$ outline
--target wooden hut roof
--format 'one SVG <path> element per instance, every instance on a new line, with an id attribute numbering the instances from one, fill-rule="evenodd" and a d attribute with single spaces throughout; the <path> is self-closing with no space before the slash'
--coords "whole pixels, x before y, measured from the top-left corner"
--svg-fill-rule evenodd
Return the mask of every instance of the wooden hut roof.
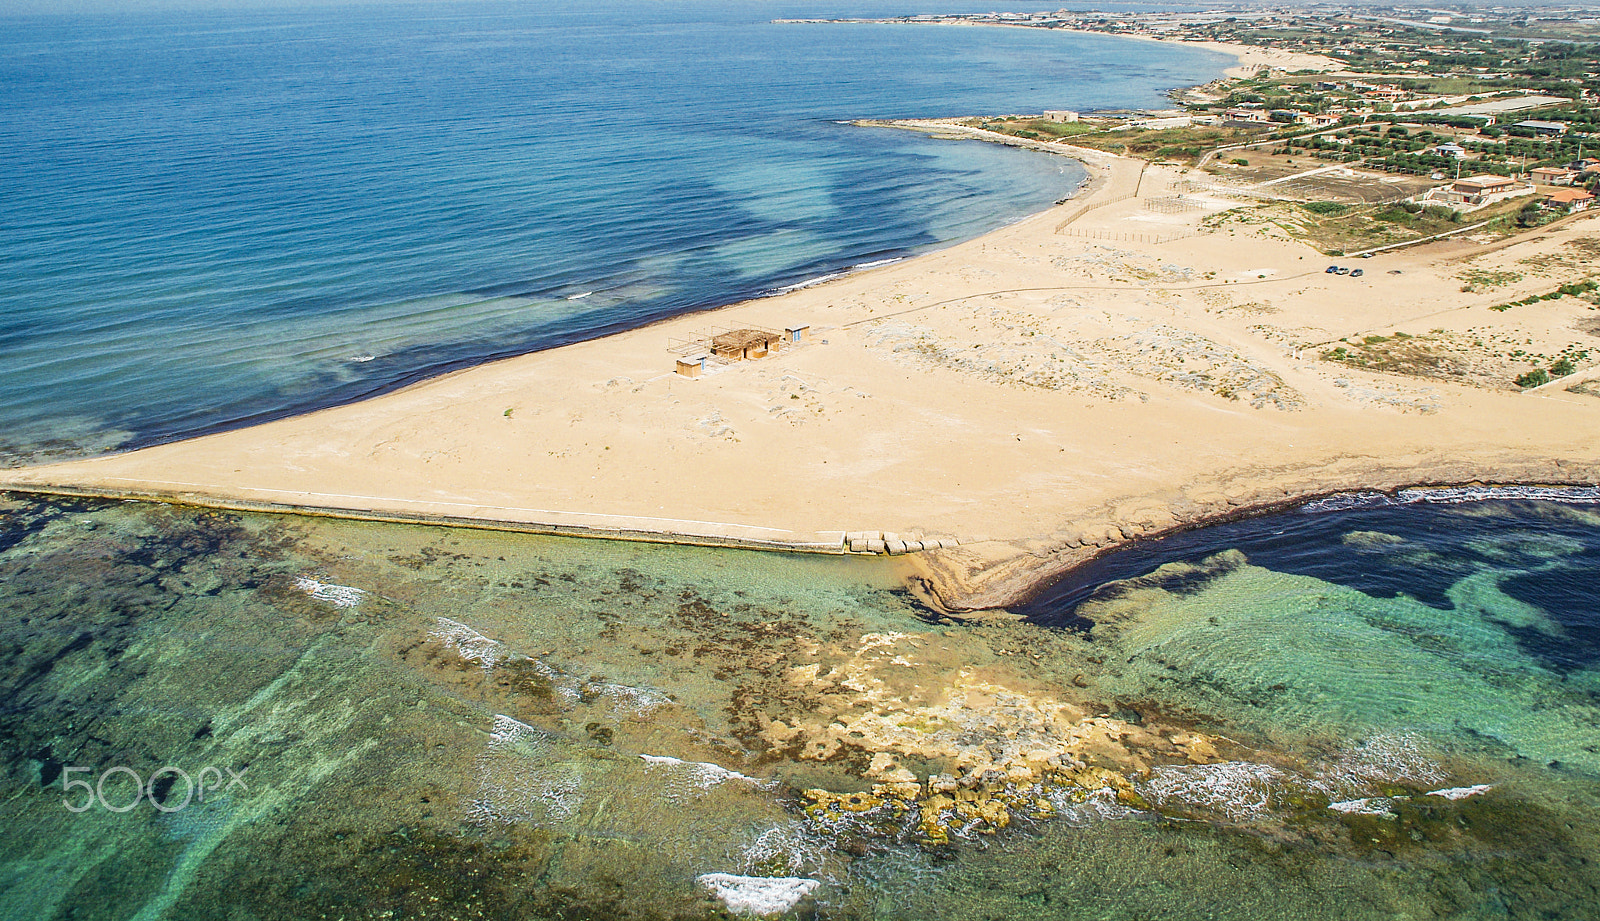
<path id="1" fill-rule="evenodd" d="M 780 338 L 779 334 L 763 330 L 753 329 L 738 329 L 715 336 L 712 341 L 713 349 L 719 351 L 736 350 L 740 351 L 752 345 L 759 344 L 763 346 L 769 346 L 774 341 Z"/>

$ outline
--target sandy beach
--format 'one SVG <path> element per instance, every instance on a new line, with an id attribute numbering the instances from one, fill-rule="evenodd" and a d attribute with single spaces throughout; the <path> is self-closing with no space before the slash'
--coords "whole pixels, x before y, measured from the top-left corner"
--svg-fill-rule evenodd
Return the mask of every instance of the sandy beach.
<path id="1" fill-rule="evenodd" d="M 1232 78 L 1249 78 L 1265 67 L 1288 72 L 1303 71 L 1316 71 L 1321 72 L 1342 69 L 1345 65 L 1341 62 L 1323 55 L 1293 52 L 1226 42 L 1201 42 L 1181 41 L 1176 43 L 1232 55 L 1237 58 L 1239 64 L 1224 71 L 1226 76 Z"/>
<path id="2" fill-rule="evenodd" d="M 954 611 L 1012 603 L 1043 579 L 1128 539 L 1337 491 L 1433 483 L 1600 484 L 1600 400 L 1579 383 L 1590 372 L 1526 393 L 1509 383 L 1535 356 L 1600 345 L 1595 307 L 1571 296 L 1495 313 L 1489 306 L 1548 291 L 1593 270 L 1597 223 L 1591 215 L 1499 245 L 1463 237 L 1357 260 L 1362 278 L 1325 273 L 1330 260 L 1269 224 L 1202 221 L 1241 202 L 1203 189 L 1175 213 L 1169 203 L 1197 175 L 1052 144 L 1087 161 L 1094 181 L 1080 198 L 956 247 L 784 294 L 455 373 L 376 399 L 250 428 L 108 457 L 0 472 L 0 486 L 390 518 L 436 520 L 545 531 L 826 551 L 898 549 L 931 599 Z M 674 373 L 678 357 L 699 353 L 720 329 L 808 327 L 802 338 L 761 359 L 710 362 L 697 379 Z M 1409 374 L 1365 369 L 1323 356 L 1348 336 L 1415 350 Z"/>
<path id="3" fill-rule="evenodd" d="M 1099 36 L 1113 35 L 1118 38 L 1187 46 L 1233 56 L 1239 63 L 1223 71 L 1226 78 L 1241 79 L 1253 77 L 1263 69 L 1274 69 L 1287 72 L 1304 71 L 1333 71 L 1345 67 L 1344 62 L 1323 55 L 1252 46 L 1233 42 L 1177 40 L 1142 34 L 1114 33 L 1083 29 L 1051 28 L 1052 32 Z M 998 22 L 961 21 L 942 21 L 935 24 L 954 27 L 1004 28 L 1040 30 L 1037 26 Z M 934 23 L 912 22 L 904 24 L 925 26 Z"/>

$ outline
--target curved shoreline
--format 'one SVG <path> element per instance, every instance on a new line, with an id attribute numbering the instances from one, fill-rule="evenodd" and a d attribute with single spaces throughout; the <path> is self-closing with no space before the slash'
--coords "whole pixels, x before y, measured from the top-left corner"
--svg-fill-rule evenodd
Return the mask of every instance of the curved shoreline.
<path id="1" fill-rule="evenodd" d="M 371 423 L 370 411 L 400 402 L 390 420 L 405 420 L 409 406 L 439 406 L 429 391 L 445 391 L 445 416 L 469 393 L 512 373 L 514 366 L 546 363 L 587 351 L 587 361 L 609 365 L 617 349 L 687 321 L 683 317 L 614 336 L 459 372 L 386 397 L 249 429 L 91 461 L 0 471 L 0 488 L 79 495 L 150 499 L 213 507 L 637 540 L 830 553 L 848 552 L 851 520 L 834 527 L 796 527 L 781 516 L 666 516 L 587 511 L 555 514 L 527 504 L 510 509 L 479 496 L 460 502 L 421 497 L 429 480 L 417 480 L 417 500 L 372 501 L 381 489 L 343 495 L 343 502 L 316 499 L 311 488 L 263 491 L 217 473 L 247 456 L 284 449 L 283 435 L 324 441 L 353 426 Z M 1330 446 L 1347 467 L 1328 476 L 1328 455 L 1276 470 L 1215 468 L 1202 478 L 1180 476 L 1155 491 L 1101 494 L 1099 502 L 1062 505 L 1042 526 L 1006 528 L 1009 533 L 987 534 L 957 527 L 945 532 L 958 547 L 908 556 L 926 599 L 944 611 L 968 611 L 1013 605 L 1052 580 L 1130 540 L 1139 540 L 1293 506 L 1334 494 L 1428 485 L 1494 483 L 1593 485 L 1600 483 L 1600 457 L 1574 462 L 1563 453 L 1502 447 L 1481 440 L 1474 448 L 1479 457 L 1447 460 L 1435 449 L 1392 457 L 1352 456 L 1336 442 Z M 873 291 L 953 259 L 958 270 L 992 246 L 1038 238 L 1058 247 L 1058 232 L 1086 214 L 1110 211 L 1113 224 L 1138 202 L 1121 198 L 1130 184 L 1138 185 L 1144 165 L 1102 153 L 1086 196 L 960 246 L 760 301 L 724 308 L 723 314 L 830 299 L 842 289 Z M 886 312 L 867 311 L 826 334 L 880 330 L 906 316 L 1012 296 L 978 291 Z M 1150 292 L 1102 284 L 1046 287 L 1042 290 L 1104 289 L 1109 304 Z M 683 381 L 667 372 L 633 389 L 664 382 L 670 395 L 711 381 Z M 715 380 L 761 371 L 760 362 L 729 365 Z M 1484 394 L 1494 405 L 1523 404 L 1530 395 Z M 1147 511 L 1154 501 L 1161 513 L 1141 519 L 1126 508 L 1130 502 Z M 815 345 L 777 358 L 778 363 L 816 355 Z M 895 507 L 908 504 L 905 488 L 892 488 Z M 1262 279 L 1238 279 L 1255 287 L 1285 284 Z M 392 441 L 366 439 L 368 452 Z M 926 392 L 916 392 L 916 404 L 930 403 Z M 573 365 L 559 362 L 558 374 L 567 375 Z M 898 294 L 876 303 L 891 307 Z M 171 481 L 187 467 L 183 482 Z M 1169 295 L 1193 286 L 1173 286 Z"/>
<path id="2" fill-rule="evenodd" d="M 1254 75 L 1263 68 L 1323 71 L 1341 69 L 1344 65 L 1335 59 L 1311 53 L 1282 51 L 1234 42 L 1179 40 L 1150 35 L 1058 27 L 1047 27 L 997 21 L 976 21 L 968 19 L 917 20 L 911 19 L 796 19 L 779 19 L 778 23 L 848 23 L 890 25 L 1003 28 L 1126 39 L 1195 48 L 1234 57 L 1238 64 L 1224 70 L 1223 77 L 1241 79 Z"/>
<path id="3" fill-rule="evenodd" d="M 1026 605 L 1057 584 L 1072 579 L 1076 573 L 1095 562 L 1138 545 L 1221 525 L 1289 513 L 1325 500 L 1366 495 L 1393 497 L 1408 491 L 1447 491 L 1480 488 L 1490 492 L 1482 501 L 1525 499 L 1556 502 L 1569 501 L 1558 497 L 1519 497 L 1492 494 L 1520 489 L 1593 490 L 1600 487 L 1600 474 L 1583 479 L 1522 481 L 1481 478 L 1462 480 L 1422 480 L 1385 486 L 1354 486 L 1279 498 L 1268 498 L 1187 519 L 1162 529 L 1137 533 L 1117 540 L 1061 549 L 1048 556 L 1016 566 L 1000 576 L 991 573 L 976 583 L 970 581 L 950 563 L 948 554 L 923 555 L 916 560 L 917 573 L 911 577 L 913 591 L 928 605 L 944 613 L 960 616 Z M 1600 503 L 1600 498 L 1584 498 L 1583 504 Z"/>
<path id="4" fill-rule="evenodd" d="M 1348 492 L 1473 483 L 1600 485 L 1600 445 L 1587 435 L 1600 419 L 1600 399 L 1553 392 L 1514 392 L 1479 374 L 1461 381 L 1385 374 L 1325 359 L 1316 345 L 1360 335 L 1519 337 L 1553 353 L 1591 306 L 1572 297 L 1493 315 L 1482 309 L 1550 287 L 1589 265 L 1592 216 L 1488 247 L 1443 241 L 1374 257 L 1361 280 L 1322 273 L 1323 256 L 1267 227 L 1208 231 L 1200 219 L 1238 205 L 1220 193 L 1193 194 L 1194 208 L 1166 209 L 1172 188 L 1188 188 L 1187 172 L 1075 147 L 1007 140 L 1086 160 L 1092 177 L 1082 196 L 961 244 L 784 293 L 455 372 L 377 398 L 229 432 L 91 460 L 0 471 L 0 489 L 154 499 L 206 506 L 625 539 L 832 553 L 910 551 L 911 578 L 931 604 L 950 612 L 1005 607 L 1116 545 Z M 673 361 L 707 345 L 709 322 L 723 328 L 808 329 L 768 358 L 709 362 L 702 377 L 673 374 Z M 1457 290 L 1465 273 L 1540 265 L 1486 291 Z"/>

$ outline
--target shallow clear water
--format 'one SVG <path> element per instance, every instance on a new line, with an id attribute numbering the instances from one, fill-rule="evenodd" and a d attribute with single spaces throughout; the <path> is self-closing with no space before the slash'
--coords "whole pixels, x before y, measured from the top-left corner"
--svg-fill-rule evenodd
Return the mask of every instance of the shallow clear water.
<path id="1" fill-rule="evenodd" d="M 654 546 L 10 495 L 0 515 L 0 758 L 8 777 L 0 807 L 0 918 L 713 917 L 720 908 L 696 878 L 712 873 L 818 880 L 799 910 L 824 918 L 1592 918 L 1600 901 L 1600 674 L 1591 655 L 1600 517 L 1594 505 L 1502 500 L 1296 512 L 1196 533 L 1101 562 L 1113 583 L 972 622 L 943 622 L 903 592 L 895 561 Z M 201 778 L 243 771 L 243 785 L 194 801 L 173 771 L 158 809 L 131 786 L 167 765 Z M 948 798 L 879 785 L 901 771 L 948 786 Z M 79 814 L 85 791 L 63 781 L 105 778 L 101 798 Z"/>
<path id="2" fill-rule="evenodd" d="M 285 10 L 7 17 L 0 29 L 0 166 L 6 230 L 0 243 L 0 450 L 10 462 L 167 439 L 359 398 L 464 365 L 554 345 L 742 299 L 866 263 L 905 256 L 995 228 L 1073 192 L 1085 174 L 1076 162 L 977 143 L 936 142 L 908 132 L 840 125 L 850 118 L 1161 105 L 1164 90 L 1213 79 L 1228 59 L 1212 53 L 1109 38 L 997 29 L 770 23 L 772 17 L 874 13 L 862 6 L 590 3 L 560 5 L 493 2 Z"/>

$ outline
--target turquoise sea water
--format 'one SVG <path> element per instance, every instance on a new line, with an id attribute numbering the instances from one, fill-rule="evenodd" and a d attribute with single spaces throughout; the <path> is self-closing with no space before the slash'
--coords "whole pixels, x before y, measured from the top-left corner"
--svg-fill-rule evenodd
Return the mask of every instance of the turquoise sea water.
<path id="1" fill-rule="evenodd" d="M 1108 573 L 1017 612 L 966 623 L 941 620 L 903 594 L 893 560 L 790 556 L 209 512 L 135 503 L 11 497 L 0 508 L 0 823 L 0 919 L 705 918 L 726 916 L 701 879 L 708 874 L 815 881 L 795 912 L 823 919 L 1580 919 L 1600 917 L 1600 672 L 1594 603 L 1600 584 L 1600 518 L 1596 504 L 1499 500 L 1293 512 L 1130 551 Z M 1008 805 L 1003 829 L 950 801 L 893 799 L 870 776 L 883 759 L 972 799 Z M 1042 778 L 982 774 L 971 766 L 1055 747 L 1077 760 Z"/>
<path id="2" fill-rule="evenodd" d="M 715 873 L 798 893 L 792 914 L 827 919 L 1600 919 L 1600 517 L 1593 495 L 1349 497 L 1291 513 L 1192 532 L 1104 558 L 1015 611 L 955 622 L 917 605 L 893 560 L 789 556 L 229 513 L 149 504 L 0 495 L 0 919 L 726 918 Z M 8 462 L 160 439 L 356 397 L 451 367 L 747 296 L 978 233 L 1061 196 L 1082 176 L 1070 162 L 843 126 L 839 118 L 1158 104 L 1161 89 L 1209 79 L 1224 62 L 1178 49 L 1018 30 L 771 25 L 770 17 L 899 14 L 900 8 L 486 5 L 5 20 L 0 36 L 0 206 L 0 429 Z"/>
<path id="3" fill-rule="evenodd" d="M 1161 105 L 1165 89 L 1213 79 L 1228 60 L 1212 53 L 1107 38 L 997 29 L 771 24 L 770 18 L 905 12 L 867 6 L 601 2 L 570 4 L 482 3 L 9 18 L 0 24 L 0 213 L 0 367 L 0 450 L 10 462 L 161 440 L 354 399 L 447 370 L 726 303 L 980 234 L 1071 193 L 1085 175 L 1075 161 L 840 124 L 858 118 Z"/>

